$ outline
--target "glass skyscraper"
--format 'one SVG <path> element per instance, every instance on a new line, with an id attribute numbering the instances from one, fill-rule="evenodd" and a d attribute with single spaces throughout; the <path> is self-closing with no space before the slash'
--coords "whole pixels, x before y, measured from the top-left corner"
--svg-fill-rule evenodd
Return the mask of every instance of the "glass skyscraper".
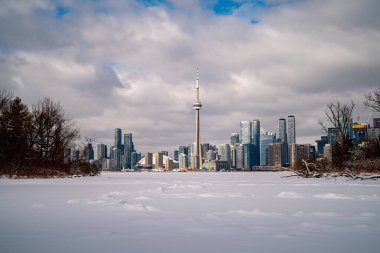
<path id="1" fill-rule="evenodd" d="M 257 119 L 256 119 L 252 121 L 251 138 L 251 142 L 253 145 L 253 157 L 252 155 L 253 161 L 253 166 L 259 166 L 260 164 L 260 121 Z"/>
<path id="2" fill-rule="evenodd" d="M 267 166 L 269 165 L 268 160 L 268 146 L 270 143 L 274 143 L 275 139 L 275 135 L 274 135 L 270 133 L 267 133 L 260 136 L 260 165 L 263 166 Z"/>
<path id="3" fill-rule="evenodd" d="M 114 148 L 116 148 L 120 150 L 122 150 L 122 130 L 120 128 L 116 128 L 114 134 Z"/>
<path id="4" fill-rule="evenodd" d="M 249 121 L 241 121 L 240 124 L 240 143 L 242 144 L 246 144 L 251 143 L 251 128 L 252 123 Z"/>
<path id="5" fill-rule="evenodd" d="M 124 167 L 128 169 L 132 169 L 132 164 L 131 155 L 133 151 L 134 153 L 134 147 L 132 137 L 132 133 L 127 133 L 129 134 L 124 134 Z"/>

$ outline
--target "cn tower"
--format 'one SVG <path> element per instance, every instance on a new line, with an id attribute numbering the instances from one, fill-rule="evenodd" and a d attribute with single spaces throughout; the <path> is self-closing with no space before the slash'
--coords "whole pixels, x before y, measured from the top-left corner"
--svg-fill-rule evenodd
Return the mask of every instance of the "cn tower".
<path id="1" fill-rule="evenodd" d="M 202 166 L 201 148 L 200 139 L 200 126 L 199 128 L 200 119 L 199 112 L 202 106 L 202 105 L 199 99 L 199 83 L 198 74 L 198 70 L 197 68 L 196 88 L 196 100 L 193 105 L 193 109 L 195 110 L 196 114 L 196 132 L 195 151 L 195 160 L 194 158 L 195 163 L 193 167 L 197 169 L 197 170 L 201 170 Z"/>

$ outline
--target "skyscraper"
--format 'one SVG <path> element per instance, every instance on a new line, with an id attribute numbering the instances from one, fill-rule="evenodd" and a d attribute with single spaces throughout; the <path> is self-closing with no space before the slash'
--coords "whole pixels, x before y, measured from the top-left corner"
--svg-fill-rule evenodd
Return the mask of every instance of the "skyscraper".
<path id="1" fill-rule="evenodd" d="M 240 143 L 243 144 L 251 143 L 251 125 L 252 125 L 250 121 L 241 121 L 240 124 Z"/>
<path id="2" fill-rule="evenodd" d="M 287 125 L 288 123 L 287 137 L 287 141 L 288 145 L 295 143 L 296 143 L 296 130 L 295 117 L 293 115 L 289 115 L 291 116 L 288 116 L 288 120 Z"/>
<path id="3" fill-rule="evenodd" d="M 239 143 L 239 134 L 237 133 L 232 133 L 230 139 L 230 144 L 233 146 Z"/>
<path id="4" fill-rule="evenodd" d="M 258 119 L 254 119 L 252 122 L 251 138 L 251 142 L 253 145 L 253 166 L 259 166 L 260 164 L 260 122 Z"/>
<path id="5" fill-rule="evenodd" d="M 240 144 L 235 146 L 236 155 L 235 160 L 236 158 L 236 168 L 239 169 L 243 169 L 244 167 L 244 145 L 242 144 Z"/>
<path id="6" fill-rule="evenodd" d="M 202 161 L 200 151 L 201 153 L 200 133 L 200 126 L 199 128 L 200 122 L 200 117 L 199 112 L 202 106 L 202 105 L 199 99 L 199 84 L 198 75 L 198 71 L 197 69 L 196 89 L 196 100 L 193 105 L 193 109 L 195 110 L 196 114 L 196 136 L 195 147 L 194 162 L 193 167 L 199 170 L 202 168 Z"/>
<path id="7" fill-rule="evenodd" d="M 279 142 L 282 143 L 281 149 L 282 155 L 282 157 L 281 158 L 284 163 L 288 163 L 289 161 L 288 151 L 287 134 L 286 120 L 284 118 L 280 118 L 279 121 Z"/>
<path id="8" fill-rule="evenodd" d="M 228 161 L 230 164 L 231 160 L 231 152 L 230 145 L 228 144 L 223 144 L 218 146 L 218 155 L 220 156 L 220 160 L 224 161 Z"/>
<path id="9" fill-rule="evenodd" d="M 183 154 L 188 155 L 188 147 L 186 146 L 179 146 L 179 154 Z"/>
<path id="10" fill-rule="evenodd" d="M 163 167 L 163 154 L 161 152 L 157 152 L 155 155 L 155 169 L 162 169 Z"/>
<path id="11" fill-rule="evenodd" d="M 119 148 L 117 149 L 122 150 L 122 139 L 121 141 L 122 135 L 122 130 L 119 128 L 115 128 L 114 137 L 114 148 Z"/>
<path id="12" fill-rule="evenodd" d="M 287 142 L 286 124 L 286 120 L 284 118 L 280 118 L 279 121 L 279 135 L 278 137 L 280 142 L 285 143 L 283 142 Z"/>
<path id="13" fill-rule="evenodd" d="M 129 134 L 124 134 L 124 164 L 125 168 L 131 169 L 132 168 L 131 164 L 131 155 L 134 150 L 134 147 L 132 137 L 132 133 L 127 133 Z"/>
<path id="14" fill-rule="evenodd" d="M 98 160 L 102 160 L 103 158 L 107 158 L 107 145 L 103 144 L 97 144 L 97 158 Z"/>
<path id="15" fill-rule="evenodd" d="M 274 142 L 275 135 L 270 133 L 265 133 L 267 134 L 262 134 L 260 137 L 260 165 L 263 166 L 267 166 L 268 164 L 268 146 L 269 144 Z"/>

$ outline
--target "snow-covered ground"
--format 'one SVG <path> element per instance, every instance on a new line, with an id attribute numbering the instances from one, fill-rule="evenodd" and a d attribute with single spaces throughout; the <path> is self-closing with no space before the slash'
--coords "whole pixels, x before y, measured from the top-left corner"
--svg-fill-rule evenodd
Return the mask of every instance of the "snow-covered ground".
<path id="1" fill-rule="evenodd" d="M 93 252 L 150 252 L 177 253 L 196 252 L 293 252 L 380 252 L 380 181 L 356 181 L 316 179 L 282 178 L 287 173 L 104 173 L 98 177 L 55 179 L 30 179 L 20 180 L 0 179 L 0 252 Z"/>

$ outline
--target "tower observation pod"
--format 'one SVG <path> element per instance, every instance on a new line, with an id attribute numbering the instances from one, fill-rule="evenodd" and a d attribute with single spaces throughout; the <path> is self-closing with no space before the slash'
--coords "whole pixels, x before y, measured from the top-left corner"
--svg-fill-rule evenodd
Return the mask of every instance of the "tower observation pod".
<path id="1" fill-rule="evenodd" d="M 200 110 L 202 106 L 202 104 L 199 99 L 199 80 L 198 69 L 197 67 L 196 86 L 196 100 L 193 105 L 193 109 L 195 110 L 196 114 L 196 133 L 195 146 L 194 163 L 193 167 L 198 170 L 201 170 L 202 166 L 201 150 L 200 137 Z"/>

